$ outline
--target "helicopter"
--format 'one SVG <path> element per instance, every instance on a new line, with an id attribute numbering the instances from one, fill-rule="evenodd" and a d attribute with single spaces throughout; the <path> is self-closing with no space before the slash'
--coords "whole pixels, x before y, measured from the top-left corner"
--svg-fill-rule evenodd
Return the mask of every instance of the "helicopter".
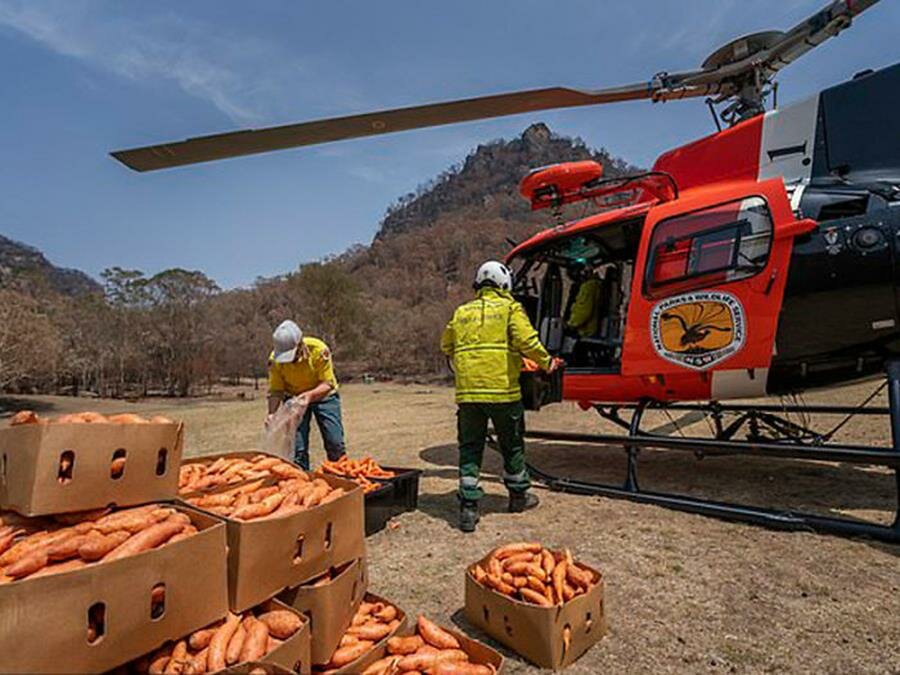
<path id="1" fill-rule="evenodd" d="M 623 484 L 602 484 L 553 475 L 530 465 L 532 474 L 553 489 L 629 500 L 786 529 L 807 529 L 900 542 L 900 135 L 894 112 L 900 105 L 900 64 L 862 73 L 798 102 L 779 108 L 775 78 L 780 70 L 848 27 L 879 0 L 837 0 L 785 31 L 765 31 L 738 38 L 717 49 L 694 71 L 656 74 L 646 82 L 599 90 L 544 88 L 259 129 L 251 129 L 113 152 L 111 156 L 136 171 L 148 171 L 314 144 L 542 110 L 646 99 L 656 103 L 704 96 L 718 131 L 660 155 L 649 172 L 605 179 L 602 165 L 589 160 L 537 168 L 522 179 L 520 191 L 533 210 L 549 210 L 551 227 L 516 245 L 505 258 L 514 275 L 514 290 L 550 352 L 567 363 L 551 377 L 526 366 L 521 377 L 523 399 L 530 410 L 569 399 L 625 430 L 624 434 L 585 434 L 557 431 L 528 431 L 527 439 L 621 446 L 628 456 Z M 641 489 L 638 480 L 638 454 L 645 449 L 682 450 L 701 456 L 731 454 L 883 466 L 896 472 L 898 506 L 892 524 L 726 503 Z M 872 415 L 890 418 L 892 448 L 831 443 L 841 424 L 823 434 L 792 415 Z M 746 405 L 729 400 L 782 395 L 884 377 L 880 389 L 858 406 Z M 640 428 L 646 410 L 677 410 L 711 419 L 712 437 L 669 437 Z M 588 277 L 600 287 L 593 307 L 597 328 L 589 333 L 573 331 L 566 321 L 575 298 Z M 593 211 L 568 221 L 563 210 L 573 204 Z M 887 386 L 889 407 L 867 405 Z"/>

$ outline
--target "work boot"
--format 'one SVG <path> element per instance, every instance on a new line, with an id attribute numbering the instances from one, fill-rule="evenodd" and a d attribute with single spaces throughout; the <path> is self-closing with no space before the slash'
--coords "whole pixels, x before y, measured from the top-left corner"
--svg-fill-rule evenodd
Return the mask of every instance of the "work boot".
<path id="1" fill-rule="evenodd" d="M 510 492 L 509 496 L 508 511 L 511 513 L 520 513 L 533 508 L 539 504 L 539 498 L 535 495 L 528 491 L 522 492 Z"/>
<path id="2" fill-rule="evenodd" d="M 461 500 L 460 504 L 459 523 L 459 527 L 461 531 L 467 533 L 474 532 L 477 524 L 480 518 L 478 508 L 478 503 L 475 501 Z"/>

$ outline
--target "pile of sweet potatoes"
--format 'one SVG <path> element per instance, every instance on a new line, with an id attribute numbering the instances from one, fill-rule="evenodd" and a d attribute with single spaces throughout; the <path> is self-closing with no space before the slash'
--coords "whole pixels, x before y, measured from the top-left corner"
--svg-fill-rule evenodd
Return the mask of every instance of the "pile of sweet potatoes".
<path id="1" fill-rule="evenodd" d="M 425 617 L 420 615 L 417 622 L 416 634 L 406 637 L 393 637 L 388 640 L 387 647 L 388 655 L 372 664 L 364 671 L 362 675 L 414 675 L 424 673 L 431 675 L 492 675 L 496 672 L 493 666 L 471 662 L 470 657 L 462 648 L 457 638 Z"/>
<path id="2" fill-rule="evenodd" d="M 169 506 L 152 504 L 112 512 L 108 509 L 43 518 L 27 518 L 7 512 L 0 514 L 0 584 L 78 569 L 93 563 L 116 560 L 184 539 L 196 533 L 197 529 L 186 515 Z"/>
<path id="3" fill-rule="evenodd" d="M 125 672 L 154 675 L 168 673 L 187 675 L 220 671 L 232 665 L 260 660 L 294 635 L 303 625 L 303 620 L 296 614 L 288 610 L 258 607 L 239 614 L 229 613 L 225 619 L 195 632 L 183 639 L 165 644 L 152 654 L 134 661 L 126 667 Z"/>
<path id="4" fill-rule="evenodd" d="M 261 479 L 218 493 L 189 497 L 184 500 L 188 503 L 221 516 L 244 521 L 265 518 L 275 518 L 289 515 L 334 501 L 346 493 L 343 488 L 333 488 L 323 479 L 310 476 L 298 469 L 299 473 L 296 477 L 281 481 L 273 485 Z"/>
<path id="5" fill-rule="evenodd" d="M 47 423 L 58 424 L 74 424 L 99 423 L 122 424 L 173 424 L 172 420 L 163 416 L 156 416 L 149 418 L 145 418 L 139 415 L 128 413 L 117 414 L 108 416 L 95 412 L 88 411 L 79 413 L 66 414 L 54 419 L 39 417 L 34 411 L 24 410 L 15 414 L 10 420 L 10 426 L 25 424 L 43 424 Z"/>
<path id="6" fill-rule="evenodd" d="M 552 551 L 543 547 L 540 543 L 524 542 L 506 545 L 494 550 L 485 562 L 474 565 L 469 571 L 476 581 L 503 594 L 524 602 L 547 607 L 563 604 L 575 597 L 588 592 L 596 584 L 593 574 L 574 561 L 568 549 L 561 551 Z"/>
<path id="7" fill-rule="evenodd" d="M 321 667 L 324 675 L 344 667 L 362 657 L 375 647 L 376 643 L 391 635 L 400 625 L 399 611 L 396 607 L 388 603 L 379 601 L 375 602 L 363 601 L 352 619 L 350 626 L 342 637 L 338 647 L 332 655 L 329 663 Z"/>
<path id="8" fill-rule="evenodd" d="M 255 479 L 274 477 L 283 479 L 300 478 L 306 475 L 302 469 L 279 458 L 263 454 L 258 454 L 249 458 L 235 457 L 221 457 L 208 464 L 200 461 L 182 463 L 179 475 L 179 494 L 183 495 Z"/>

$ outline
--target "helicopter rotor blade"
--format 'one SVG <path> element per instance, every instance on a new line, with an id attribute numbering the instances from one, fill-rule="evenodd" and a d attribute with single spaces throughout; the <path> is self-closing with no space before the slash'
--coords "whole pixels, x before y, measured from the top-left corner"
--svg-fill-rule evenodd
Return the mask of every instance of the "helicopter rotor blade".
<path id="1" fill-rule="evenodd" d="M 700 70 L 677 73 L 661 73 L 646 82 L 599 90 L 586 90 L 556 87 L 514 92 L 257 129 L 251 129 L 193 138 L 182 141 L 111 152 L 114 158 L 136 171 L 147 171 L 329 142 L 537 111 L 647 99 L 658 101 L 713 95 L 721 102 L 755 82 L 756 99 L 762 100 L 762 86 L 781 69 L 850 25 L 855 17 L 880 0 L 834 0 L 829 5 L 785 32 L 770 31 L 740 38 L 725 45 L 711 55 Z"/>
<path id="2" fill-rule="evenodd" d="M 652 98 L 658 100 L 706 95 L 717 91 L 717 87 L 706 85 L 668 89 L 662 81 L 653 81 L 602 90 L 584 90 L 560 87 L 539 89 L 444 102 L 258 129 L 245 130 L 193 138 L 182 141 L 111 152 L 112 156 L 135 171 L 147 171 L 290 148 L 401 131 L 545 110 Z"/>

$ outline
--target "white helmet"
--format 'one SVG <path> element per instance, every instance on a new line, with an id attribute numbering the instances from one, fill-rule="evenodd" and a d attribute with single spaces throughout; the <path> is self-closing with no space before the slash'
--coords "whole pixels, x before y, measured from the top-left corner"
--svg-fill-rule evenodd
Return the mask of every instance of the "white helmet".
<path id="1" fill-rule="evenodd" d="M 484 263 L 480 266 L 475 276 L 474 287 L 478 288 L 487 283 L 491 284 L 503 290 L 511 291 L 512 285 L 512 276 L 510 270 L 503 263 L 491 260 Z"/>

